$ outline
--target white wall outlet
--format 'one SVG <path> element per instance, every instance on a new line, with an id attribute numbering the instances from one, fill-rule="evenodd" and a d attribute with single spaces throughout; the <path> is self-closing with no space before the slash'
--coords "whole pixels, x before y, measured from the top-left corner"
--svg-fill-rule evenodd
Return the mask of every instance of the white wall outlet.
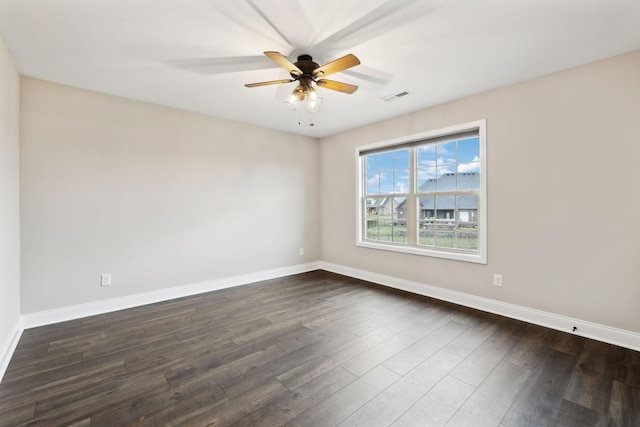
<path id="1" fill-rule="evenodd" d="M 112 283 L 112 279 L 111 274 L 102 274 L 101 277 L 101 286 L 110 286 Z"/>
<path id="2" fill-rule="evenodd" d="M 502 287 L 503 286 L 503 282 L 502 275 L 500 274 L 494 274 L 493 277 L 493 285 L 498 287 Z"/>
<path id="3" fill-rule="evenodd" d="M 304 248 L 299 248 L 299 255 L 302 256 L 304 255 Z"/>

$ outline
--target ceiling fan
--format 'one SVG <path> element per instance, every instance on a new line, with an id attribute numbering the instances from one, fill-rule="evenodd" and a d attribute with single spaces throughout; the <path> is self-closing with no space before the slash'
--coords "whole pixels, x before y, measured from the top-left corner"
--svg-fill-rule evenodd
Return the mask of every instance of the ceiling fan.
<path id="1" fill-rule="evenodd" d="M 344 93 L 351 94 L 357 90 L 358 86 L 326 79 L 323 77 L 342 71 L 360 64 L 359 60 L 356 56 L 349 54 L 322 66 L 315 63 L 309 54 L 298 55 L 297 62 L 293 63 L 283 55 L 274 51 L 266 51 L 264 54 L 289 72 L 292 78 L 255 83 L 245 84 L 246 87 L 252 87 L 288 83 L 296 81 L 299 83 L 285 103 L 290 109 L 296 109 L 297 105 L 306 99 L 309 112 L 319 111 L 322 100 L 315 91 L 316 86 Z"/>

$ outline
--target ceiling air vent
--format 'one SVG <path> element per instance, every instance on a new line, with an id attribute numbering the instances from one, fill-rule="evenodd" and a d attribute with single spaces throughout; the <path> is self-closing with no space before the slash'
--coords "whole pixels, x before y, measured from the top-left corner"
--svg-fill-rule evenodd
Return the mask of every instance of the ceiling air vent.
<path id="1" fill-rule="evenodd" d="M 391 102 L 404 97 L 408 96 L 411 92 L 407 91 L 409 90 L 405 90 L 400 92 L 389 95 L 381 98 L 384 102 Z"/>

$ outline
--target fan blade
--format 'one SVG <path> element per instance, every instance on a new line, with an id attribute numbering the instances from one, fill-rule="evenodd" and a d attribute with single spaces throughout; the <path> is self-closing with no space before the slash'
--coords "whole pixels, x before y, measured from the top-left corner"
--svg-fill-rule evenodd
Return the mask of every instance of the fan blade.
<path id="1" fill-rule="evenodd" d="M 327 54 L 338 53 L 350 50 L 357 46 L 394 29 L 400 28 L 407 23 L 424 17 L 438 8 L 442 1 L 394 0 L 386 0 L 383 4 L 321 41 L 314 43 L 314 49 L 325 52 Z"/>
<path id="2" fill-rule="evenodd" d="M 291 42 L 287 38 L 278 28 L 270 18 L 251 0 L 245 0 L 249 5 L 263 20 L 266 23 L 284 40 L 286 44 L 291 45 Z"/>
<path id="3" fill-rule="evenodd" d="M 187 70 L 203 74 L 216 74 L 233 73 L 246 71 L 276 68 L 278 66 L 264 56 L 249 56 L 245 57 L 222 57 L 198 58 L 172 61 L 170 64 Z"/>
<path id="4" fill-rule="evenodd" d="M 317 68 L 313 71 L 313 75 L 317 77 L 322 77 L 342 71 L 360 64 L 359 59 L 355 56 L 351 54 L 342 57 L 329 63 Z"/>
<path id="5" fill-rule="evenodd" d="M 245 87 L 249 87 L 249 88 L 262 86 L 278 84 L 289 83 L 295 81 L 291 79 L 283 79 L 281 80 L 269 81 L 256 83 L 246 84 L 245 83 Z"/>
<path id="6" fill-rule="evenodd" d="M 350 94 L 354 93 L 358 88 L 358 86 L 353 85 L 339 82 L 331 80 L 321 79 L 316 82 L 317 85 L 324 88 L 332 90 Z"/>
<path id="7" fill-rule="evenodd" d="M 390 73 L 386 72 L 373 68 L 361 65 L 355 69 L 351 69 L 343 71 L 343 74 L 364 81 L 371 83 L 375 85 L 380 85 L 384 86 L 392 79 L 393 75 Z"/>
<path id="8" fill-rule="evenodd" d="M 284 56 L 278 52 L 271 51 L 267 51 L 263 53 L 279 65 L 287 70 L 291 74 L 297 76 L 301 76 L 303 73 L 297 66 L 292 63 Z"/>

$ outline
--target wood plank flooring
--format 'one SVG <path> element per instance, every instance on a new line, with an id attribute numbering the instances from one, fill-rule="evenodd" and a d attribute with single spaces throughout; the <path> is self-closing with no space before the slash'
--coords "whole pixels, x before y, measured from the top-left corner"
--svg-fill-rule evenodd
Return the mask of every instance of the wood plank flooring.
<path id="1" fill-rule="evenodd" d="M 282 426 L 485 426 L 508 427 L 531 426 L 640 426 L 640 353 L 630 350 L 428 298 L 380 287 L 366 282 L 322 271 L 308 273 L 24 331 L 0 388 L 0 426 Z"/>

